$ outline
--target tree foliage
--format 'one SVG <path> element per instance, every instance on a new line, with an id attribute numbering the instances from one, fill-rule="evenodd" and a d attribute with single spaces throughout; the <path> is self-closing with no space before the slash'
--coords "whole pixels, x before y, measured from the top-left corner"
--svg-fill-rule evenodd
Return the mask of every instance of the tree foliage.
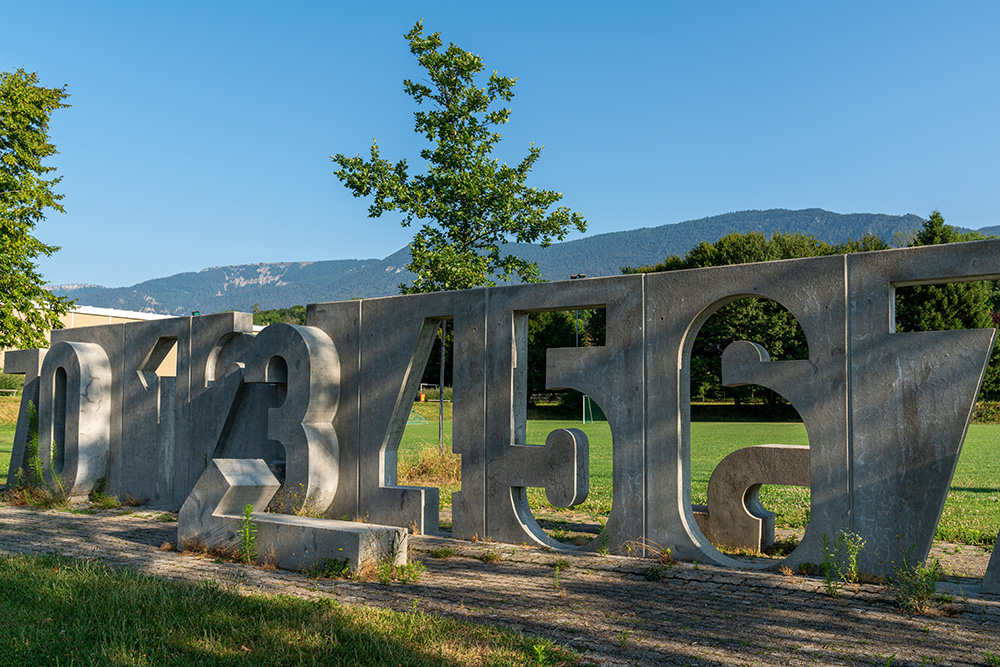
<path id="1" fill-rule="evenodd" d="M 994 303 L 996 284 L 982 281 L 900 287 L 896 292 L 896 330 L 904 332 L 987 328 L 995 327 L 994 314 L 996 308 Z M 940 212 L 935 210 L 908 245 L 912 247 L 984 239 L 978 232 L 961 233 L 952 226 L 947 224 Z M 995 345 L 983 385 L 983 392 L 994 394 L 1000 391 L 1000 347 Z"/>
<path id="2" fill-rule="evenodd" d="M 66 313 L 72 302 L 46 291 L 36 263 L 38 257 L 52 255 L 59 247 L 45 244 L 33 235 L 35 227 L 44 218 L 45 208 L 63 212 L 60 200 L 64 197 L 53 190 L 62 178 L 51 176 L 55 168 L 43 164 L 43 160 L 58 152 L 48 137 L 49 118 L 54 110 L 69 106 L 62 101 L 69 95 L 64 88 L 46 88 L 38 85 L 37 75 L 20 69 L 14 72 L 0 72 L 0 347 L 29 348 L 46 346 L 44 331 L 62 327 L 58 317 Z"/>
<path id="3" fill-rule="evenodd" d="M 585 218 L 565 207 L 550 208 L 562 198 L 560 193 L 526 186 L 527 177 L 542 151 L 532 144 L 527 155 L 513 168 L 491 156 L 502 135 L 495 129 L 509 121 L 511 110 L 496 103 L 510 103 L 516 79 L 501 76 L 494 71 L 483 88 L 475 80 L 484 69 L 482 58 L 451 43 L 445 50 L 439 32 L 427 36 L 420 21 L 405 36 L 420 66 L 426 71 L 427 84 L 405 79 L 404 90 L 419 105 L 429 104 L 431 109 L 416 111 L 414 131 L 432 143 L 419 154 L 427 164 L 427 173 L 411 176 L 405 158 L 393 163 L 382 158 L 377 143 L 373 141 L 369 159 L 339 154 L 331 157 L 339 167 L 335 174 L 356 197 L 375 197 L 368 214 L 374 219 L 394 210 L 404 214 L 402 225 L 421 224 L 411 244 L 411 261 L 406 267 L 418 276 L 412 285 L 399 286 L 404 293 L 460 289 L 496 284 L 494 279 L 538 281 L 538 264 L 501 252 L 506 242 L 539 243 L 544 247 L 565 237 L 571 227 L 585 232 Z"/>
<path id="4" fill-rule="evenodd" d="M 257 309 L 256 304 L 253 310 L 253 325 L 266 326 L 275 323 L 282 323 L 306 325 L 306 307 L 302 305 L 297 305 L 287 308 L 282 308 L 266 310 Z"/>

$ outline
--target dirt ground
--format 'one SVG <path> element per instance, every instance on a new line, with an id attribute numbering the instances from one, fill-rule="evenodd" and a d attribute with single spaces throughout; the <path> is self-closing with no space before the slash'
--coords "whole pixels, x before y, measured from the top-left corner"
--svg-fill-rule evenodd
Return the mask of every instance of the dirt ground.
<path id="1" fill-rule="evenodd" d="M 164 522 L 162 512 L 122 510 L 86 515 L 0 506 L 0 553 L 57 552 L 155 575 L 185 580 L 209 579 L 232 584 L 247 592 L 283 593 L 312 598 L 328 596 L 346 603 L 409 610 L 416 604 L 422 611 L 506 627 L 548 638 L 579 653 L 581 664 L 610 665 L 1000 665 L 1000 598 L 978 598 L 978 580 L 989 556 L 984 550 L 968 546 L 936 545 L 934 550 L 948 571 L 966 574 L 938 586 L 939 599 L 925 615 L 904 614 L 888 587 L 876 585 L 846 586 L 836 598 L 824 594 L 822 578 L 753 571 L 731 570 L 685 562 L 664 568 L 646 559 L 590 555 L 567 555 L 539 549 L 419 536 L 411 537 L 410 557 L 421 560 L 428 569 L 417 584 L 385 584 L 311 578 L 297 572 L 273 572 L 159 549 L 164 542 L 176 542 L 176 523 Z"/>

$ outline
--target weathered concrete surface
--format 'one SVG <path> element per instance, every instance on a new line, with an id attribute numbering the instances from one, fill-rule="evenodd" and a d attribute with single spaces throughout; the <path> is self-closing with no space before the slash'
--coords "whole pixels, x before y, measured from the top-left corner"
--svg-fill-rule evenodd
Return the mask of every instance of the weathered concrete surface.
<path id="1" fill-rule="evenodd" d="M 470 290 L 364 300 L 361 307 L 361 327 L 359 399 L 360 415 L 357 442 L 359 462 L 359 506 L 361 512 L 375 522 L 412 527 L 424 535 L 438 533 L 438 488 L 397 486 L 397 451 L 402 434 L 441 320 L 454 318 L 456 350 L 465 357 L 456 361 L 454 395 L 453 450 L 462 455 L 462 491 L 454 502 L 464 510 L 456 515 L 455 526 L 459 534 L 477 530 L 485 510 L 480 503 L 485 460 L 483 454 L 483 417 L 485 409 L 484 368 L 485 345 L 484 322 L 487 290 Z"/>
<path id="2" fill-rule="evenodd" d="M 338 479 L 337 488 L 325 518 L 354 518 L 363 516 L 359 508 L 359 480 L 360 468 L 358 444 L 360 434 L 361 384 L 361 299 L 347 302 L 312 304 L 307 307 L 307 325 L 322 330 L 336 343 L 340 369 L 338 406 L 333 419 L 333 427 L 338 439 L 339 446 Z"/>
<path id="3" fill-rule="evenodd" d="M 645 446 L 643 386 L 643 276 L 637 275 L 546 284 L 504 287 L 489 290 L 487 381 L 487 528 L 490 538 L 517 543 L 525 541 L 565 549 L 566 545 L 551 541 L 532 516 L 523 483 L 528 474 L 536 479 L 532 486 L 554 486 L 561 475 L 575 476 L 573 459 L 562 462 L 562 472 L 551 468 L 533 469 L 536 456 L 527 447 L 525 406 L 526 402 L 527 323 L 530 312 L 606 307 L 606 346 L 600 347 L 549 350 L 546 371 L 546 383 L 549 388 L 573 388 L 591 396 L 606 414 L 613 436 L 613 499 L 605 536 L 607 548 L 619 552 L 627 541 L 640 539 L 644 533 L 646 487 L 644 474 Z M 595 540 L 582 548 L 593 551 L 604 545 Z"/>
<path id="4" fill-rule="evenodd" d="M 7 351 L 4 356 L 4 372 L 8 374 L 21 374 L 25 375 L 21 403 L 20 403 L 6 485 L 6 489 L 14 489 L 17 484 L 18 471 L 23 470 L 26 445 L 28 433 L 30 427 L 29 402 L 37 409 L 39 402 L 39 375 L 47 349 L 32 349 L 17 351 Z"/>
<path id="5" fill-rule="evenodd" d="M 39 395 L 43 398 L 39 412 L 38 453 L 46 483 L 52 488 L 64 489 L 67 497 L 72 499 L 86 497 L 107 474 L 112 414 L 110 408 L 111 367 L 103 349 L 95 343 L 55 343 L 46 354 L 41 368 Z"/>
<path id="6" fill-rule="evenodd" d="M 189 340 L 178 340 L 178 370 L 177 433 L 183 444 L 178 449 L 177 470 L 175 474 L 175 491 L 179 497 L 170 507 L 179 508 L 206 468 L 211 458 L 263 458 L 270 461 L 281 446 L 267 439 L 267 410 L 278 400 L 263 385 L 249 386 L 243 383 L 242 360 L 253 339 L 252 315 L 248 313 L 221 313 L 191 317 Z"/>
<path id="7" fill-rule="evenodd" d="M 810 441 L 811 514 L 809 526 L 798 548 L 788 558 L 788 562 L 822 562 L 822 533 L 835 534 L 850 521 L 848 456 L 847 341 L 844 256 L 834 256 L 755 264 L 707 268 L 646 275 L 646 316 L 645 320 L 648 430 L 646 467 L 648 489 L 647 538 L 673 551 L 674 555 L 733 566 L 733 562 L 712 546 L 697 527 L 690 503 L 690 363 L 693 342 L 704 322 L 722 306 L 749 295 L 771 299 L 788 309 L 801 325 L 809 344 L 808 360 L 771 362 L 762 357 L 730 356 L 728 381 L 768 386 L 789 400 L 803 419 Z"/>
<path id="8" fill-rule="evenodd" d="M 295 570 L 306 570 L 322 563 L 327 559 L 347 560 L 352 568 L 357 569 L 369 563 L 388 562 L 399 565 L 406 563 L 407 534 L 405 529 L 361 523 L 264 513 L 265 509 L 280 485 L 263 460 L 213 459 L 178 513 L 178 545 L 226 546 L 239 549 L 239 532 L 245 521 L 245 509 L 248 504 L 254 508 L 250 518 L 257 530 L 256 549 L 258 558 L 272 560 L 278 567 Z"/>
<path id="9" fill-rule="evenodd" d="M 213 457 L 258 455 L 286 472 L 329 516 L 360 515 L 429 533 L 437 530 L 437 490 L 397 486 L 395 451 L 439 321 L 455 320 L 456 392 L 453 450 L 462 455 L 463 489 L 454 496 L 454 535 L 548 543 L 532 517 L 524 489 L 535 483 L 570 501 L 584 497 L 580 439 L 557 457 L 526 446 L 524 407 L 527 316 L 534 311 L 608 307 L 608 344 L 603 347 L 549 351 L 547 386 L 575 388 L 594 397 L 607 415 L 613 436 L 613 502 L 605 540 L 613 551 L 631 540 L 648 539 L 672 550 L 676 556 L 732 565 L 701 534 L 690 508 L 689 384 L 691 348 L 702 324 L 723 305 L 747 296 L 769 298 L 786 307 L 803 327 L 809 347 L 807 360 L 770 361 L 763 341 L 737 342 L 722 356 L 724 383 L 767 386 L 788 399 L 802 417 L 810 440 L 811 521 L 801 544 L 788 561 L 822 561 L 821 536 L 852 529 L 867 541 L 861 568 L 878 572 L 903 552 L 922 559 L 933 535 L 994 336 L 993 330 L 895 334 L 892 319 L 895 286 L 1000 277 L 1000 240 L 643 275 L 399 297 L 310 307 L 308 328 L 271 327 L 254 340 L 247 313 L 187 318 L 149 325 L 111 325 L 53 332 L 53 342 L 100 346 L 110 365 L 107 491 L 177 503 L 190 489 Z M 178 347 L 176 390 L 149 374 L 173 339 Z"/>
<path id="10" fill-rule="evenodd" d="M 156 372 L 169 353 L 190 336 L 191 318 L 173 318 L 143 322 L 126 323 L 123 356 L 124 369 L 130 369 L 122 377 L 123 405 L 128 407 L 122 411 L 121 493 L 164 506 L 175 506 L 184 500 L 176 486 L 177 458 L 187 453 L 177 450 L 187 438 L 178 441 L 177 404 L 186 400 L 188 379 L 184 374 L 185 368 L 167 369 L 168 373 L 162 376 Z"/>
<path id="11" fill-rule="evenodd" d="M 110 421 L 107 457 L 107 466 L 105 472 L 105 493 L 124 498 L 122 460 L 122 416 L 125 404 L 123 398 L 123 356 L 125 332 L 125 324 L 111 324 L 109 325 L 53 330 L 51 334 L 52 348 L 63 342 L 92 344 L 101 347 L 110 366 L 110 383 L 107 388 L 108 402 L 106 406 Z M 40 396 L 39 415 L 43 414 L 45 401 Z"/>
<path id="12" fill-rule="evenodd" d="M 713 544 L 754 550 L 761 552 L 774 544 L 775 526 L 775 514 L 764 508 L 759 499 L 759 491 L 762 484 L 809 486 L 809 448 L 805 446 L 767 444 L 742 448 L 731 453 L 722 460 L 711 474 L 707 490 L 708 504 L 704 512 L 695 511 L 695 517 L 701 530 Z"/>
<path id="13" fill-rule="evenodd" d="M 332 503 L 337 490 L 339 471 L 339 442 L 332 423 L 339 401 L 340 366 L 336 348 L 327 334 L 314 327 L 274 323 L 256 336 L 245 357 L 244 382 L 248 384 L 261 383 L 284 385 L 284 399 L 279 406 L 268 410 L 268 437 L 281 443 L 285 453 L 285 491 L 292 494 L 301 493 L 302 505 L 318 513 L 326 512 Z"/>
<path id="14" fill-rule="evenodd" d="M 890 575 L 893 563 L 909 553 L 912 560 L 924 561 L 930 549 L 994 340 L 995 330 L 974 330 L 907 333 L 894 333 L 894 286 L 950 280 L 995 278 L 1000 272 L 1000 255 L 996 242 L 976 242 L 847 255 L 849 287 L 852 418 L 853 425 L 850 456 L 852 517 L 850 528 L 867 541 L 858 561 L 861 570 Z"/>
<path id="15" fill-rule="evenodd" d="M 981 593 L 1000 596 L 1000 537 L 999 535 L 992 552 L 991 557 L 980 588 Z"/>

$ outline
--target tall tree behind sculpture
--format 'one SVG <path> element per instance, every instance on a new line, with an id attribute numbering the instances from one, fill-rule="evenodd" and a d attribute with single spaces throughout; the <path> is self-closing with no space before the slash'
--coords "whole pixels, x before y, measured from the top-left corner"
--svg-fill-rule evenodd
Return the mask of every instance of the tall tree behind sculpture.
<path id="1" fill-rule="evenodd" d="M 38 85 L 37 75 L 20 69 L 14 72 L 0 72 L 0 347 L 23 348 L 45 347 L 44 331 L 62 326 L 58 318 L 73 303 L 42 288 L 43 280 L 36 263 L 36 258 L 53 254 L 59 247 L 43 243 L 33 235 L 36 224 L 44 219 L 44 211 L 47 207 L 63 213 L 62 196 L 53 190 L 62 177 L 45 178 L 56 169 L 41 162 L 58 151 L 48 138 L 49 117 L 54 110 L 69 106 L 61 101 L 68 96 L 64 88 L 45 88 Z"/>
<path id="2" fill-rule="evenodd" d="M 992 314 L 991 288 L 987 282 L 977 281 L 897 288 L 895 310 L 897 331 L 906 332 L 990 328 L 995 326 Z M 913 247 L 985 239 L 979 232 L 961 233 L 955 227 L 948 225 L 940 212 L 935 209 L 908 246 Z M 1000 391 L 1000 345 L 996 345 L 993 351 L 982 386 L 982 393 L 994 394 Z"/>
<path id="3" fill-rule="evenodd" d="M 547 244 L 564 238 L 571 227 L 585 232 L 585 218 L 566 207 L 550 208 L 562 198 L 560 193 L 528 187 L 525 182 L 542 149 L 531 145 L 528 155 L 514 168 L 500 163 L 490 155 L 502 136 L 493 130 L 509 120 L 510 108 L 493 108 L 496 101 L 511 102 L 515 80 L 492 73 L 485 87 L 477 87 L 475 77 L 485 69 L 482 58 L 451 43 L 444 51 L 439 32 L 425 37 L 420 21 L 405 36 L 431 85 L 404 80 L 404 90 L 420 105 L 429 100 L 434 109 L 415 112 L 415 131 L 433 144 L 420 152 L 429 165 L 427 173 L 410 177 L 405 158 L 394 163 L 381 158 L 377 142 L 372 144 L 369 160 L 339 154 L 331 158 L 340 168 L 335 174 L 356 197 L 375 196 L 368 215 L 374 219 L 389 211 L 404 212 L 403 227 L 418 219 L 422 225 L 411 243 L 411 261 L 406 267 L 418 276 L 412 285 L 400 285 L 402 293 L 463 289 L 494 284 L 496 278 L 533 282 L 539 279 L 537 264 L 500 251 L 510 241 Z"/>

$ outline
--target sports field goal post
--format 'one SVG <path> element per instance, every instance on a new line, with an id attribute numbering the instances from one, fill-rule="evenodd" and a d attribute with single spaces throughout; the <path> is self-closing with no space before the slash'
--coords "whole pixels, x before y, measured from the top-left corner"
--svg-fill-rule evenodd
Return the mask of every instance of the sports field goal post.
<path id="1" fill-rule="evenodd" d="M 582 419 L 584 425 L 589 422 L 594 423 L 598 421 L 607 421 L 607 419 L 600 407 L 587 395 L 583 395 L 582 400 Z"/>

